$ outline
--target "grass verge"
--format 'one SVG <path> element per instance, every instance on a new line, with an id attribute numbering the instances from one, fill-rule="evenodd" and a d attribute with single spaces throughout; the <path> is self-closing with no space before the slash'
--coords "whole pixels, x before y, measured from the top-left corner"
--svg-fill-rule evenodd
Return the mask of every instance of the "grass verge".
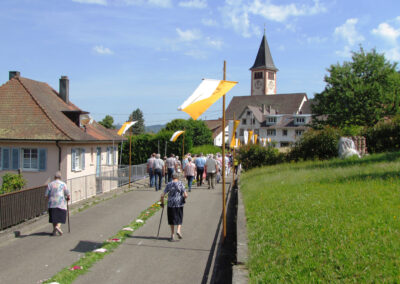
<path id="1" fill-rule="evenodd" d="M 245 206 L 248 230 L 249 246 L 249 259 L 247 264 L 249 269 L 250 283 L 279 283 L 283 282 L 306 283 L 326 282 L 353 283 L 400 283 L 400 200 L 399 196 L 400 180 L 400 152 L 367 156 L 362 159 L 342 160 L 338 159 L 322 162 L 308 162 L 293 164 L 285 164 L 251 170 L 242 175 L 240 184 Z"/>
<path id="2" fill-rule="evenodd" d="M 146 223 L 146 220 L 153 216 L 161 207 L 157 202 L 148 208 L 140 213 L 140 215 L 133 221 L 129 225 L 125 226 L 133 229 L 133 231 L 129 231 L 121 230 L 114 235 L 109 238 L 104 242 L 100 248 L 106 249 L 107 251 L 103 253 L 93 252 L 88 252 L 81 258 L 78 261 L 67 267 L 66 267 L 49 279 L 44 282 L 45 283 L 57 282 L 61 284 L 66 284 L 71 283 L 80 275 L 84 274 L 97 262 L 102 259 L 108 254 L 112 253 L 117 247 L 125 241 L 127 237 L 135 231 Z M 107 242 L 111 239 L 120 239 L 120 242 Z M 70 269 L 74 267 L 82 267 L 82 269 L 72 270 Z M 135 221 L 139 219 L 144 221 L 142 223 Z"/>

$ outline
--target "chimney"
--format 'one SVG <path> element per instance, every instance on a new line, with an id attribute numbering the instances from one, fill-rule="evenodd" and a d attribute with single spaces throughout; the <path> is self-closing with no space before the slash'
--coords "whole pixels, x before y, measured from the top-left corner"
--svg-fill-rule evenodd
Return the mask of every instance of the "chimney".
<path id="1" fill-rule="evenodd" d="M 60 80 L 59 81 L 59 96 L 62 100 L 68 104 L 69 102 L 69 80 L 67 76 L 61 76 Z"/>
<path id="2" fill-rule="evenodd" d="M 261 104 L 261 111 L 263 115 L 265 112 L 265 105 L 263 104 Z"/>
<path id="3" fill-rule="evenodd" d="M 10 80 L 15 77 L 19 77 L 20 76 L 20 72 L 18 71 L 9 71 L 9 80 Z"/>

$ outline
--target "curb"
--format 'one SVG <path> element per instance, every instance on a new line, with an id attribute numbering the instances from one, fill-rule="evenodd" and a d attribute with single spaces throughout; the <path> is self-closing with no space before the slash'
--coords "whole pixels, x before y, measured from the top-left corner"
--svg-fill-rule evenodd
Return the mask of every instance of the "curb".
<path id="1" fill-rule="evenodd" d="M 246 265 L 248 258 L 248 247 L 247 228 L 244 205 L 243 203 L 242 196 L 239 185 L 237 187 L 238 195 L 237 218 L 237 224 L 236 222 L 237 230 L 237 258 L 236 265 L 233 266 L 232 271 L 232 283 L 239 284 L 244 284 L 248 283 L 248 270 Z"/>

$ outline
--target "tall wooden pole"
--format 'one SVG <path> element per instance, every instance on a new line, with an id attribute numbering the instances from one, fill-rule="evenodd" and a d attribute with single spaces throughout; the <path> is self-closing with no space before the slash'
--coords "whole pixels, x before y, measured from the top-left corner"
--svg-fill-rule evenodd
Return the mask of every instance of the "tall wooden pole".
<path id="1" fill-rule="evenodd" d="M 222 214 L 223 216 L 223 240 L 225 240 L 226 236 L 226 207 L 225 194 L 226 196 L 225 190 L 226 192 L 225 183 L 226 179 L 225 174 L 225 94 L 223 95 L 222 116 L 222 204 L 223 210 Z M 223 75 L 223 79 L 225 82 L 226 78 L 226 62 L 224 59 Z"/>
<path id="2" fill-rule="evenodd" d="M 132 143 L 132 136 L 130 136 L 129 154 L 129 183 L 128 188 L 130 188 L 131 180 L 131 157 L 132 153 L 131 149 L 132 145 L 131 147 Z"/>
<path id="3" fill-rule="evenodd" d="M 233 172 L 232 185 L 234 185 L 235 179 L 235 167 L 234 163 L 235 159 L 235 154 L 236 138 L 236 131 L 235 129 L 235 133 L 232 134 L 232 135 L 235 139 L 234 145 L 233 148 L 233 160 L 232 158 L 233 164 Z M 233 128 L 235 128 L 235 113 L 233 113 Z"/>
<path id="4" fill-rule="evenodd" d="M 182 151 L 182 156 L 181 157 L 183 162 L 184 156 L 184 148 L 185 134 L 185 127 L 184 129 L 183 136 Z"/>

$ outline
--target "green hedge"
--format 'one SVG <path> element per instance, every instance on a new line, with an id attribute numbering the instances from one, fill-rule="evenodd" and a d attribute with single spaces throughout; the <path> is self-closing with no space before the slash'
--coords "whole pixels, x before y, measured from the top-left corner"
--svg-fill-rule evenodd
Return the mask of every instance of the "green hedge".
<path id="1" fill-rule="evenodd" d="M 338 129 L 330 127 L 326 127 L 321 130 L 315 130 L 311 129 L 304 133 L 302 137 L 296 142 L 294 146 L 288 154 L 287 158 L 289 161 L 310 160 L 324 160 L 333 158 L 338 156 L 338 143 L 342 132 Z"/>
<path id="2" fill-rule="evenodd" d="M 264 147 L 258 144 L 252 144 L 246 145 L 241 147 L 238 151 L 237 155 L 239 162 L 242 166 L 243 169 L 247 170 L 252 168 L 259 167 L 267 165 L 272 165 L 280 163 L 285 160 L 285 154 L 280 153 L 278 149 L 271 147 Z"/>
<path id="3" fill-rule="evenodd" d="M 377 124 L 373 127 L 366 130 L 364 134 L 366 138 L 367 148 L 369 153 L 391 152 L 400 149 L 400 121 L 398 118 L 388 122 L 382 122 Z"/>

